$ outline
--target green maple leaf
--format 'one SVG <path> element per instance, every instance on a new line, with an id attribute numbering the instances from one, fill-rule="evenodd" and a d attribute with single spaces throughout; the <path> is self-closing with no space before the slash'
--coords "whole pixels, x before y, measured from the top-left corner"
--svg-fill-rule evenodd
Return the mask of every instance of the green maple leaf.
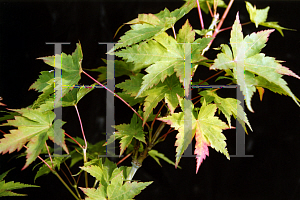
<path id="1" fill-rule="evenodd" d="M 145 189 L 146 187 L 152 183 L 153 182 L 126 182 L 123 184 L 124 179 L 123 177 L 123 173 L 121 172 L 111 180 L 111 184 L 107 187 L 107 191 L 108 199 L 113 200 L 124 200 L 131 199 L 141 192 L 141 190 Z"/>
<path id="2" fill-rule="evenodd" d="M 81 64 L 83 57 L 81 46 L 78 42 L 76 50 L 71 54 L 73 55 L 67 55 L 64 53 L 61 54 L 61 64 L 60 68 L 62 71 L 61 83 L 56 83 L 55 87 L 61 87 L 62 89 L 62 98 L 66 93 L 72 89 L 72 87 L 64 87 L 67 86 L 72 86 L 77 85 L 81 77 L 80 74 L 82 73 L 82 69 Z M 45 70 L 40 76 L 38 80 L 29 88 L 31 89 L 35 89 L 39 91 L 39 92 L 43 92 L 42 96 L 43 95 L 49 96 L 50 94 L 54 93 L 54 84 L 55 80 L 53 71 L 49 75 Z M 37 59 L 42 59 L 45 63 L 53 67 L 58 67 L 60 66 L 55 66 L 55 56 L 50 56 L 46 57 L 42 57 Z"/>
<path id="3" fill-rule="evenodd" d="M 130 182 L 128 181 L 124 183 L 130 171 L 131 167 L 127 167 L 123 166 L 118 169 L 115 164 L 112 164 L 107 158 L 103 166 L 102 162 L 97 166 L 93 165 L 84 167 L 79 167 L 83 170 L 88 172 L 92 176 L 96 178 L 99 182 L 99 186 L 97 189 L 91 188 L 79 188 L 88 196 L 87 199 L 94 200 L 106 199 L 113 200 L 124 200 L 131 199 L 137 195 L 147 186 L 153 182 L 134 182 L 136 181 Z"/>
<path id="4" fill-rule="evenodd" d="M 246 7 L 250 17 L 251 22 L 255 23 L 256 29 L 259 25 L 264 26 L 271 28 L 275 28 L 283 37 L 284 35 L 282 31 L 283 30 L 295 30 L 282 27 L 279 24 L 278 26 L 278 22 L 266 22 L 268 14 L 268 12 L 270 8 L 269 6 L 263 9 L 256 9 L 256 6 L 253 7 L 252 4 L 246 1 Z"/>
<path id="5" fill-rule="evenodd" d="M 136 115 L 134 114 L 131 120 L 131 123 L 129 124 L 124 124 L 116 125 L 115 128 L 119 131 L 115 133 L 115 139 L 120 138 L 121 138 L 120 145 L 120 155 L 122 155 L 125 149 L 128 147 L 132 140 L 134 138 L 142 142 L 146 143 L 145 138 L 145 134 L 143 131 L 142 125 L 142 121 L 138 119 Z M 106 143 L 109 143 L 110 139 L 109 141 Z"/>
<path id="6" fill-rule="evenodd" d="M 199 94 L 204 97 L 206 102 L 210 102 L 214 101 L 215 102 L 217 106 L 225 116 L 227 120 L 230 127 L 231 127 L 231 116 L 232 116 L 239 121 L 242 126 L 244 127 L 245 131 L 247 131 L 245 126 L 245 122 L 251 130 L 252 130 L 251 126 L 247 118 L 246 114 L 243 110 L 242 106 L 239 104 L 242 103 L 238 100 L 233 98 L 223 98 L 219 97 L 216 93 L 211 91 L 212 90 L 204 90 L 206 91 L 201 91 Z"/>
<path id="7" fill-rule="evenodd" d="M 154 39 L 140 45 L 134 45 L 121 50 L 115 53 L 117 56 L 122 57 L 128 61 L 126 62 L 133 62 L 137 64 L 151 65 L 145 69 L 148 74 L 143 77 L 142 87 L 140 89 L 136 97 L 138 97 L 146 90 L 161 82 L 159 81 L 163 82 L 167 76 L 171 76 L 175 72 L 178 77 L 180 78 L 180 82 L 183 83 L 184 81 L 185 51 L 184 44 L 180 44 L 173 38 L 164 32 L 154 37 Z M 201 56 L 201 52 L 207 45 L 210 42 L 211 38 L 206 38 L 194 40 L 194 33 L 191 27 L 187 21 L 180 31 L 178 40 L 181 42 L 193 42 L 191 45 L 191 51 L 192 65 L 191 70 L 193 73 L 200 62 L 207 60 L 205 57 Z M 192 32 L 187 36 L 183 34 L 188 32 Z"/>
<path id="8" fill-rule="evenodd" d="M 53 141 L 55 137 L 60 139 L 55 141 L 56 143 L 64 148 L 64 149 L 68 154 L 68 150 L 64 141 L 64 137 L 63 130 L 58 131 L 58 133 L 54 133 L 54 129 L 55 123 L 59 123 L 58 119 L 52 125 L 52 121 L 54 120 L 55 116 L 54 112 L 50 111 L 44 112 L 38 109 L 23 108 L 25 109 L 13 110 L 23 115 L 21 116 L 15 116 L 15 120 L 10 120 L 6 123 L 0 126 L 13 126 L 19 128 L 10 130 L 10 134 L 5 134 L 4 138 L 0 139 L 0 153 L 4 154 L 8 152 L 10 153 L 16 150 L 20 150 L 28 141 L 26 155 L 27 160 L 23 169 L 33 162 L 40 153 L 48 137 Z"/>
<path id="9" fill-rule="evenodd" d="M 115 46 L 115 50 L 119 48 L 132 45 L 140 42 L 144 40 L 148 40 L 174 26 L 175 22 L 182 18 L 185 15 L 192 9 L 193 9 L 196 2 L 195 0 L 190 0 L 185 3 L 182 7 L 171 12 L 166 8 L 162 11 L 156 14 L 139 14 L 137 18 L 127 23 L 127 24 L 131 24 L 131 30 L 127 31 L 124 36 L 123 35 Z"/>
<path id="10" fill-rule="evenodd" d="M 223 70 L 233 69 L 233 75 L 240 87 L 245 97 L 246 104 L 249 110 L 253 112 L 251 105 L 251 99 L 258 85 L 256 77 L 262 77 L 274 85 L 281 88 L 284 93 L 288 95 L 300 106 L 296 98 L 287 85 L 284 79 L 281 79 L 282 75 L 289 75 L 300 79 L 300 77 L 285 67 L 282 66 L 279 61 L 276 61 L 275 58 L 269 57 L 260 52 L 267 42 L 269 34 L 275 30 L 268 30 L 262 31 L 243 37 L 242 29 L 239 20 L 238 13 L 231 32 L 230 44 L 232 48 L 232 52 L 227 45 L 222 45 L 222 53 L 218 54 L 214 64 L 210 69 L 225 69 Z"/>
<path id="11" fill-rule="evenodd" d="M 5 182 L 5 180 L 3 180 L 10 170 L 7 171 L 0 175 L 0 197 L 7 196 L 28 196 L 25 194 L 21 194 L 10 191 L 12 190 L 25 188 L 32 187 L 39 187 L 39 186 L 27 184 L 16 182 L 11 181 L 9 182 Z"/>
<path id="12" fill-rule="evenodd" d="M 156 150 L 153 150 L 153 149 L 148 152 L 148 153 L 162 168 L 162 165 L 160 163 L 159 158 L 165 161 L 170 164 L 174 165 L 175 167 L 175 163 L 165 156 L 164 154 L 160 153 Z M 181 169 L 181 167 L 179 166 L 177 167 Z"/>
<path id="13" fill-rule="evenodd" d="M 160 82 L 157 86 L 153 88 L 148 90 L 144 93 L 146 97 L 144 105 L 144 117 L 143 115 L 144 122 L 142 123 L 145 123 L 152 112 L 152 111 L 157 105 L 160 101 L 164 99 L 165 100 L 170 111 L 173 113 L 179 102 L 177 96 L 183 97 L 184 95 L 184 89 L 182 88 L 180 83 L 178 79 L 175 75 L 175 74 L 170 77 L 167 77 L 163 84 Z"/>

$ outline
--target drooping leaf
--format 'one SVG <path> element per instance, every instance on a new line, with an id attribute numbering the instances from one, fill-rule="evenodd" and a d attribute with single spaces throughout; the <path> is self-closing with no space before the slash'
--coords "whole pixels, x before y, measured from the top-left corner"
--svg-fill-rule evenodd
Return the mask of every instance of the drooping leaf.
<path id="1" fill-rule="evenodd" d="M 232 116 L 239 121 L 244 128 L 246 132 L 245 122 L 247 124 L 250 129 L 251 130 L 252 130 L 251 126 L 247 118 L 246 114 L 243 110 L 243 107 L 239 104 L 242 103 L 238 100 L 233 98 L 222 98 L 217 95 L 216 92 L 214 92 L 210 90 L 204 90 L 206 91 L 201 91 L 199 94 L 205 98 L 206 102 L 208 102 L 207 100 L 215 102 L 218 108 L 219 108 L 226 118 L 230 127 L 231 127 L 231 116 Z"/>
<path id="2" fill-rule="evenodd" d="M 256 86 L 261 86 L 256 81 L 256 77 L 261 77 L 280 88 L 281 91 L 288 95 L 300 106 L 296 98 L 287 85 L 284 79 L 281 78 L 282 74 L 287 75 L 293 76 L 297 78 L 300 78 L 294 73 L 281 65 L 280 62 L 275 60 L 275 58 L 269 57 L 262 53 L 260 53 L 261 49 L 264 47 L 269 35 L 274 30 L 261 31 L 257 33 L 253 33 L 250 35 L 243 38 L 243 34 L 239 20 L 238 13 L 231 32 L 230 43 L 232 47 L 232 52 L 227 45 L 222 45 L 222 53 L 219 53 L 215 62 L 211 69 L 225 69 L 223 70 L 233 69 L 233 75 L 239 85 L 241 90 L 245 97 L 246 104 L 249 110 L 253 112 L 251 105 L 251 99 L 253 95 L 256 90 Z"/>
<path id="3" fill-rule="evenodd" d="M 27 155 L 26 158 L 27 158 L 25 166 L 22 168 L 24 169 L 31 163 L 33 162 L 40 153 L 48 137 L 52 140 L 54 140 L 54 130 L 52 122 L 56 116 L 53 111 L 42 112 L 38 109 L 23 108 L 25 109 L 13 110 L 23 115 L 21 116 L 15 116 L 15 120 L 10 120 L 6 123 L 0 126 L 13 126 L 19 128 L 10 130 L 10 134 L 5 134 L 4 138 L 0 139 L 0 153 L 10 153 L 16 150 L 18 151 L 28 142 L 26 151 Z M 64 148 L 64 150 L 68 153 L 67 148 L 64 142 L 64 137 L 63 130 L 61 129 L 56 137 L 62 139 L 58 141 L 55 140 L 56 143 Z M 56 120 L 54 123 L 58 122 Z"/>
<path id="4" fill-rule="evenodd" d="M 275 28 L 283 37 L 284 35 L 282 31 L 283 30 L 295 30 L 282 27 L 279 24 L 278 26 L 278 22 L 266 22 L 268 14 L 268 12 L 270 8 L 269 6 L 263 9 L 256 9 L 256 6 L 253 7 L 252 4 L 246 1 L 246 7 L 250 17 L 251 22 L 255 23 L 256 28 L 259 26 L 257 25 L 266 26 L 264 27 Z"/>
<path id="5" fill-rule="evenodd" d="M 175 167 L 175 163 L 165 156 L 164 154 L 160 153 L 156 150 L 153 149 L 149 151 L 148 154 L 161 166 L 159 159 L 159 158 L 165 161 L 170 164 L 174 165 Z M 181 169 L 181 167 L 179 166 L 177 167 Z"/>
<path id="6" fill-rule="evenodd" d="M 207 106 L 205 100 L 201 107 L 196 120 L 196 133 L 195 140 L 196 138 L 195 152 L 197 161 L 197 165 L 196 172 L 197 173 L 200 166 L 205 157 L 209 155 L 208 146 L 210 146 L 216 150 L 222 153 L 229 159 L 229 155 L 226 146 L 226 137 L 222 134 L 222 130 L 230 128 L 227 125 L 214 115 L 216 111 L 217 107 L 215 104 L 208 104 Z"/>
<path id="7" fill-rule="evenodd" d="M 225 137 L 222 133 L 222 130 L 230 128 L 224 123 L 218 117 L 214 116 L 217 108 L 215 104 L 206 104 L 205 100 L 204 100 L 199 112 L 196 114 L 191 101 L 183 100 L 185 101 L 181 101 L 181 108 L 188 107 L 188 106 L 192 108 L 192 119 L 185 119 L 184 112 L 175 113 L 169 116 L 157 119 L 163 121 L 170 125 L 172 127 L 178 130 L 177 139 L 175 143 L 176 149 L 176 166 L 177 166 L 183 153 L 191 142 L 194 136 L 196 140 L 195 152 L 197 161 L 197 171 L 202 161 L 209 155 L 208 150 L 208 146 L 210 146 L 216 150 L 222 153 L 229 159 L 229 155 L 226 146 Z M 191 121 L 191 127 L 185 127 L 189 129 L 184 132 L 185 124 L 185 120 Z"/>
<path id="8" fill-rule="evenodd" d="M 28 196 L 25 194 L 21 194 L 10 191 L 12 190 L 25 188 L 32 187 L 39 187 L 39 186 L 27 184 L 12 181 L 8 182 L 5 182 L 5 180 L 3 180 L 10 170 L 7 171 L 0 175 L 0 197 L 9 196 Z"/>
<path id="9" fill-rule="evenodd" d="M 195 118 L 193 114 L 192 116 L 192 120 L 190 119 L 185 119 L 184 114 L 184 112 L 180 112 L 178 113 L 174 113 L 171 115 L 166 117 L 158 118 L 158 120 L 165 122 L 175 129 L 178 130 L 178 134 L 176 136 L 177 139 L 175 143 L 175 146 L 177 146 L 176 151 L 177 152 L 176 157 L 176 162 L 175 167 L 177 167 L 182 155 L 187 148 L 188 146 L 191 142 L 195 134 L 195 126 L 192 127 L 192 130 L 189 130 L 190 127 L 187 127 L 188 130 L 184 130 L 185 121 L 184 120 L 190 121 L 191 120 L 193 125 L 194 123 L 195 125 Z M 180 106 L 182 107 L 184 111 L 184 105 L 193 109 L 193 105 L 191 101 L 184 99 L 184 103 Z"/>

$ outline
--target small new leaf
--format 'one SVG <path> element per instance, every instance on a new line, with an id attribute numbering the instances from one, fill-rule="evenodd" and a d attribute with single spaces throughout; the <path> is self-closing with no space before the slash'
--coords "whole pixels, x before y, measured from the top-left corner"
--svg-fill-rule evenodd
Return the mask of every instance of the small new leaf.
<path id="1" fill-rule="evenodd" d="M 282 27 L 279 24 L 278 26 L 278 22 L 266 22 L 268 14 L 268 12 L 270 8 L 269 6 L 263 9 L 256 9 L 256 6 L 253 7 L 252 4 L 246 1 L 246 7 L 250 17 L 251 22 L 255 23 L 256 29 L 259 25 L 271 28 L 275 28 L 283 37 L 284 35 L 282 31 L 283 30 L 293 30 L 294 32 L 294 29 L 290 29 Z"/>

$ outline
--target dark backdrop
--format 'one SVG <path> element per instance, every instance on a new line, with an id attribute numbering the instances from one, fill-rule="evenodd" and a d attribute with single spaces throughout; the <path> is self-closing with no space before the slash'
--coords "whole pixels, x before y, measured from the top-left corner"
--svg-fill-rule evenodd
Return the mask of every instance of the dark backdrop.
<path id="1" fill-rule="evenodd" d="M 210 155 L 201 166 L 197 175 L 195 174 L 196 162 L 194 158 L 182 158 L 180 165 L 184 169 L 178 170 L 162 161 L 162 168 L 155 163 L 150 157 L 145 160 L 143 165 L 134 178 L 143 181 L 154 180 L 153 184 L 143 191 L 136 199 L 196 199 L 211 200 L 260 199 L 293 200 L 300 199 L 299 127 L 300 109 L 290 98 L 266 91 L 262 103 L 256 93 L 253 98 L 252 103 L 255 113 L 246 112 L 254 131 L 246 136 L 246 154 L 254 155 L 254 158 L 231 158 L 230 162 L 224 156 L 210 148 Z M 117 39 L 113 39 L 113 35 L 120 25 L 133 19 L 140 13 L 157 13 L 166 7 L 171 11 L 181 6 L 183 2 L 173 0 L 167 1 L 105 1 L 24 1 L 0 1 L 0 95 L 9 108 L 20 108 L 30 105 L 38 95 L 35 91 L 27 91 L 30 86 L 37 78 L 41 70 L 51 70 L 51 68 L 35 58 L 54 54 L 53 45 L 46 45 L 45 42 L 70 42 L 70 45 L 63 45 L 63 51 L 70 54 L 74 51 L 76 42 L 81 41 L 84 57 L 83 68 L 94 68 L 103 65 L 101 58 L 105 57 L 105 45 L 100 46 L 97 42 L 115 42 L 129 27 L 123 27 L 118 35 Z M 89 141 L 96 141 L 102 137 L 101 133 L 105 132 L 105 91 L 98 89 L 89 94 L 79 105 L 79 109 L 82 113 L 84 127 Z M 283 64 L 300 76 L 299 45 L 299 31 L 284 31 L 285 38 L 277 32 L 272 33 L 267 45 L 262 51 L 268 55 L 287 62 Z M 270 6 L 268 21 L 278 21 L 281 26 L 300 30 L 298 19 L 300 4 L 295 1 L 250 1 L 259 8 Z M 28 193 L 29 197 L 19 197 L 25 199 L 73 199 L 54 175 L 39 178 L 36 182 L 42 188 L 26 189 L 18 192 Z M 30 167 L 22 172 L 20 170 L 26 161 L 22 158 L 9 160 L 10 155 L 0 156 L 0 174 L 12 167 L 17 167 L 7 176 L 6 181 L 12 180 L 33 184 L 34 173 Z M 231 10 L 223 27 L 232 26 L 237 11 L 240 11 L 241 22 L 248 22 L 249 18 L 243 1 L 236 1 Z M 68 121 L 64 128 L 67 132 L 76 135 L 80 135 L 79 124 L 73 109 L 66 109 L 62 117 Z M 175 151 L 175 134 L 168 136 L 166 143 L 159 144 L 156 148 L 174 161 Z M 116 124 L 128 122 L 132 112 L 116 99 Z M 188 16 L 181 19 L 176 28 L 177 31 L 188 17 L 193 28 L 200 29 L 197 11 L 193 10 Z M 285 76 L 284 78 L 295 95 L 300 97 L 299 80 Z M 229 154 L 235 154 L 235 132 L 224 131 L 227 138 Z M 218 36 L 212 47 L 217 47 L 221 43 L 228 43 L 230 31 L 225 31 Z M 264 29 L 262 26 L 257 29 L 252 24 L 243 27 L 244 34 Z M 213 73 L 207 70 L 204 74 L 200 74 L 200 78 L 204 78 Z M 214 59 L 215 51 L 207 52 L 207 57 Z M 210 18 L 204 15 L 206 27 L 210 24 Z M 90 83 L 84 76 L 83 83 Z"/>

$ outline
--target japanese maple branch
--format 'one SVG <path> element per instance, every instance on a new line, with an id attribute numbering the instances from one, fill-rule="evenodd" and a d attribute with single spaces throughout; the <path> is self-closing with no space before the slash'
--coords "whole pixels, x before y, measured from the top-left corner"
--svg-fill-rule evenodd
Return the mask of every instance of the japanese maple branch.
<path id="1" fill-rule="evenodd" d="M 201 28 L 204 29 L 204 24 L 202 15 L 200 6 L 199 1 L 200 0 L 197 0 L 197 6 L 198 10 L 199 18 L 201 24 Z"/>
<path id="2" fill-rule="evenodd" d="M 57 176 L 57 177 L 63 184 L 68 190 L 75 198 L 75 199 L 80 200 L 82 199 L 80 197 L 79 199 L 71 189 L 64 181 L 54 169 L 43 159 L 39 156 L 37 156 L 50 170 L 53 174 Z M 29 148 L 24 145 L 23 146 L 23 147 L 27 149 Z"/>
<path id="3" fill-rule="evenodd" d="M 78 144 L 78 145 L 82 150 L 84 148 L 80 143 L 71 136 L 64 132 L 64 134 L 74 141 L 74 142 Z"/>
<path id="4" fill-rule="evenodd" d="M 77 186 L 78 182 L 76 180 L 73 176 L 68 166 L 65 162 L 66 161 L 63 162 L 68 171 L 74 182 L 74 184 L 69 183 L 74 187 L 74 188 L 76 192 L 78 197 L 81 198 L 80 194 L 77 188 Z"/>
<path id="5" fill-rule="evenodd" d="M 149 142 L 151 142 L 152 138 L 152 132 L 154 124 L 156 120 L 162 109 L 166 103 L 164 101 L 163 104 L 160 108 L 153 121 L 151 125 L 151 131 L 149 131 Z"/>
<path id="6" fill-rule="evenodd" d="M 76 104 L 74 106 L 76 110 L 80 124 L 81 129 L 83 137 L 85 144 L 84 148 L 82 149 L 83 151 L 83 153 L 84 163 L 88 162 L 87 161 L 87 157 L 86 153 L 87 147 L 87 143 L 84 132 L 82 123 L 80 115 Z M 86 171 L 84 171 L 85 177 L 85 185 L 87 189 L 88 187 L 88 175 Z"/>
<path id="7" fill-rule="evenodd" d="M 226 9 L 221 18 L 221 19 L 216 28 L 214 31 L 213 36 L 212 34 L 212 39 L 208 45 L 208 49 L 210 47 L 216 36 L 218 34 L 221 27 L 231 7 L 234 1 L 235 0 L 230 0 L 229 4 L 228 4 Z"/>
<path id="8" fill-rule="evenodd" d="M 87 143 L 83 128 L 83 127 L 80 115 L 78 109 L 77 105 L 75 104 L 74 106 L 76 110 L 76 111 L 79 121 L 81 129 L 81 130 L 85 144 L 86 145 L 82 148 L 87 149 Z"/>
<path id="9" fill-rule="evenodd" d="M 98 81 L 84 71 L 82 69 L 82 73 L 83 73 L 93 80 L 95 82 L 100 85 L 108 91 L 118 98 L 130 108 L 143 122 L 143 118 L 138 114 L 136 110 L 131 107 L 127 102 L 118 95 L 109 89 Z M 149 129 L 150 129 L 149 125 L 146 123 L 145 123 Z"/>

